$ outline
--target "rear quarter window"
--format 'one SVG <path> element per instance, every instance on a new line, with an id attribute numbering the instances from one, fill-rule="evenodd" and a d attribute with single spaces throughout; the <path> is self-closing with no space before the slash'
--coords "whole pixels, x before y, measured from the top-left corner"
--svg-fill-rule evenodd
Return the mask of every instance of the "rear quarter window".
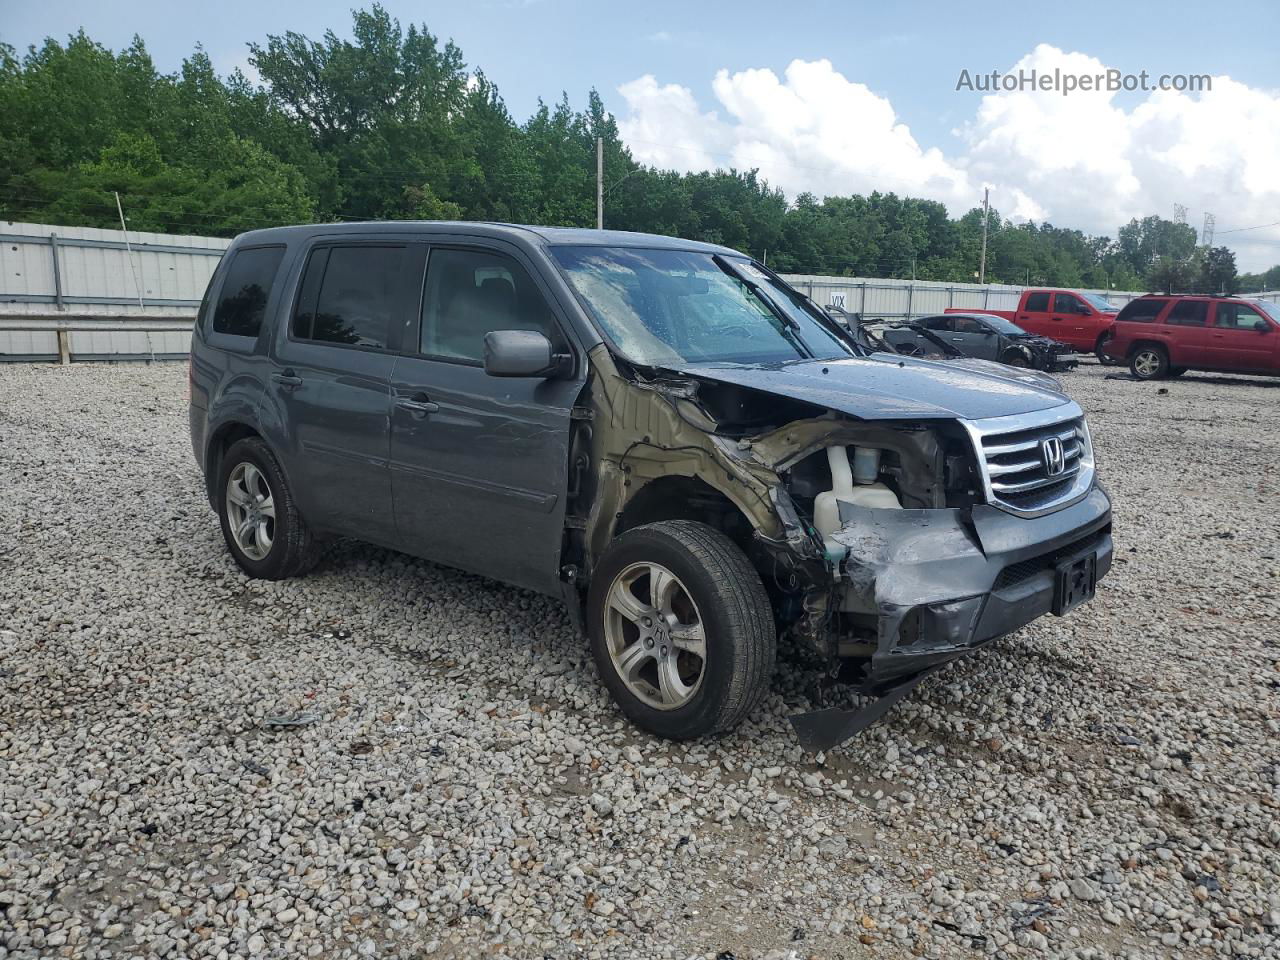
<path id="1" fill-rule="evenodd" d="M 1121 309 L 1116 318 L 1117 323 L 1127 321 L 1131 322 L 1152 323 L 1169 301 L 1165 299 L 1139 299 L 1131 302 Z"/>
<path id="2" fill-rule="evenodd" d="M 255 339 L 259 335 L 265 314 L 267 301 L 285 250 L 284 245 L 239 249 L 232 255 L 213 315 L 212 332 Z"/>

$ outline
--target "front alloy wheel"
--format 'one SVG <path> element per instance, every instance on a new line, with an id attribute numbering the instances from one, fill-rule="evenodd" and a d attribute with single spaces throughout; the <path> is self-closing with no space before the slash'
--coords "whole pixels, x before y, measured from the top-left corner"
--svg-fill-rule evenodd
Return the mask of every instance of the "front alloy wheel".
<path id="1" fill-rule="evenodd" d="M 702 523 L 671 519 L 636 527 L 619 535 L 603 553 L 592 572 L 586 610 L 591 650 L 600 678 L 621 710 L 638 726 L 661 737 L 683 740 L 729 730 L 742 721 L 767 693 L 775 657 L 776 626 L 762 580 L 741 548 L 722 532 Z"/>
<path id="2" fill-rule="evenodd" d="M 657 563 L 633 563 L 618 574 L 610 587 L 604 625 L 605 639 L 613 666 L 627 690 L 642 702 L 658 710 L 671 710 L 683 706 L 696 694 L 706 671 L 706 640 L 704 626 L 696 605 L 683 584 L 669 569 Z"/>

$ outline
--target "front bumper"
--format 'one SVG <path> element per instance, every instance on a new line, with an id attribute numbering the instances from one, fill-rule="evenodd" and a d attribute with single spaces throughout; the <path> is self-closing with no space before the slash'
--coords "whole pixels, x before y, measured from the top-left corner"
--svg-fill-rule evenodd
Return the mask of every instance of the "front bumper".
<path id="1" fill-rule="evenodd" d="M 967 518 L 961 510 L 875 510 L 841 503 L 842 529 L 833 538 L 849 549 L 838 585 L 839 622 L 874 624 L 873 649 L 864 682 L 871 692 L 968 653 L 985 642 L 1007 634 L 1054 610 L 1057 565 L 1068 558 L 1093 553 L 1096 557 L 1096 577 L 1100 580 L 1110 569 L 1113 553 L 1110 500 L 1102 487 L 1096 484 L 1084 498 L 1068 507 L 1037 518 L 1019 518 L 986 504 L 974 507 Z"/>
<path id="2" fill-rule="evenodd" d="M 1079 366 L 1080 362 L 1079 355 L 1073 351 L 1069 352 L 1056 352 L 1049 355 L 1045 360 L 1044 369 L 1048 372 L 1068 372 Z"/>

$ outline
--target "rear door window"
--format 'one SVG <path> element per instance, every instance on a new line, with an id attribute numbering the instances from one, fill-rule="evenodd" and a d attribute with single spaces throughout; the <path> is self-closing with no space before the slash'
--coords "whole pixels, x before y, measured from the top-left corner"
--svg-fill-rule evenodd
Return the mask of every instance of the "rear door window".
<path id="1" fill-rule="evenodd" d="M 946 316 L 937 316 L 926 319 L 923 323 L 924 327 L 929 330 L 935 332 L 945 332 L 954 329 L 954 321 L 952 317 Z"/>
<path id="2" fill-rule="evenodd" d="M 265 313 L 267 301 L 285 250 L 284 245 L 241 249 L 235 252 L 229 265 L 214 313 L 212 329 L 216 333 L 252 338 L 256 338 L 260 332 Z"/>
<path id="3" fill-rule="evenodd" d="M 1133 300 L 1123 308 L 1116 317 L 1117 322 L 1127 321 L 1148 323 L 1153 322 L 1169 301 L 1162 299 L 1143 299 Z"/>
<path id="4" fill-rule="evenodd" d="M 1205 326 L 1207 322 L 1209 301 L 1183 300 L 1175 303 L 1166 318 L 1166 323 L 1175 325 L 1192 326 Z"/>
<path id="5" fill-rule="evenodd" d="M 325 247 L 314 250 L 308 261 L 291 327 L 295 339 L 381 350 L 386 349 L 401 293 L 407 257 L 406 246 L 356 245 Z"/>
<path id="6" fill-rule="evenodd" d="M 1050 294 L 1046 292 L 1036 292 L 1028 295 L 1024 309 L 1029 312 L 1048 312 Z"/>

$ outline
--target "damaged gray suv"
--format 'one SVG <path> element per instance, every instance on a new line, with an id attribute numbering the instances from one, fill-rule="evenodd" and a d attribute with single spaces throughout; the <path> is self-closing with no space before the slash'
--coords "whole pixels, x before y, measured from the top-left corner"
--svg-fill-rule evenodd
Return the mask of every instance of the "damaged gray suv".
<path id="1" fill-rule="evenodd" d="M 589 643 L 603 681 L 623 712 L 644 729 L 671 739 L 695 737 L 735 727 L 767 693 L 780 639 L 879 698 L 861 711 L 825 710 L 794 719 L 803 743 L 817 749 L 839 742 L 878 716 L 930 671 L 1047 613 L 1062 615 L 1091 598 L 1112 557 L 1110 502 L 1096 479 L 1090 432 L 1080 407 L 1063 394 L 999 375 L 872 350 L 761 264 L 728 248 L 650 235 L 490 224 L 390 222 L 277 228 L 237 237 L 212 278 L 192 336 L 190 424 L 193 447 L 231 555 L 250 577 L 278 579 L 303 573 L 328 537 L 353 537 L 563 599 Z"/>

